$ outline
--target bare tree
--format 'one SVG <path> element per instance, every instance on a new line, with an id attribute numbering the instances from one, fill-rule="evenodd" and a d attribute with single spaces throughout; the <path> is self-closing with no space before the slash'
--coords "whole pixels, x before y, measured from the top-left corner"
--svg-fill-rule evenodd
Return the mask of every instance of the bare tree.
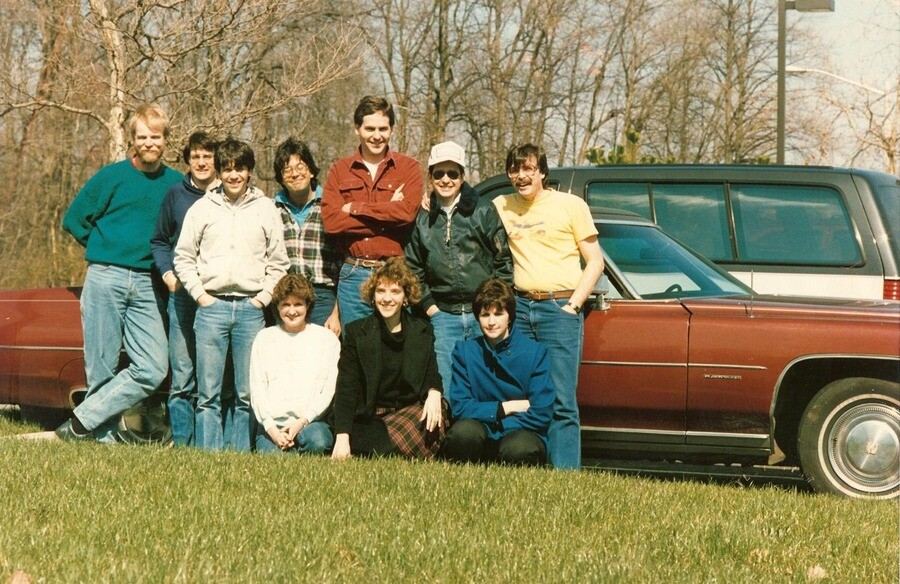
<path id="1" fill-rule="evenodd" d="M 334 3 L 324 0 L 299 3 L 287 0 L 178 0 L 134 2 L 115 0 L 11 0 L 0 8 L 0 39 L 6 39 L 8 66 L 0 70 L 0 123 L 9 130 L 5 144 L 15 144 L 15 156 L 1 159 L 26 205 L 12 205 L 2 219 L 3 239 L 0 255 L 6 265 L 21 265 L 24 269 L 0 275 L 3 285 L 17 285 L 34 281 L 33 272 L 42 274 L 42 283 L 77 282 L 81 275 L 80 249 L 58 229 L 61 215 L 85 179 L 105 162 L 124 157 L 128 143 L 123 125 L 129 109 L 142 100 L 162 102 L 174 120 L 170 144 L 179 145 L 187 133 L 201 127 L 265 142 L 277 140 L 269 120 L 302 104 L 331 84 L 358 73 L 360 56 L 358 35 L 334 13 Z M 170 148 L 169 160 L 177 159 L 177 148 Z"/>

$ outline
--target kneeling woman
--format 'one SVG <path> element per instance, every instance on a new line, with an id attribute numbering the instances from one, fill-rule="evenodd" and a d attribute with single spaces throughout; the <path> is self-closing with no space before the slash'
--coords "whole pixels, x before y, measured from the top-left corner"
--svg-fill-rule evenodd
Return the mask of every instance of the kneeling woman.
<path id="1" fill-rule="evenodd" d="M 373 315 L 347 324 L 342 345 L 334 407 L 334 423 L 335 441 L 332 457 L 340 460 L 354 454 L 379 455 L 397 454 L 415 458 L 431 458 L 439 448 L 443 439 L 444 419 L 441 383 L 434 350 L 434 337 L 431 325 L 427 320 L 410 314 L 404 307 L 419 301 L 420 291 L 417 279 L 409 270 L 403 258 L 395 257 L 376 269 L 361 288 L 361 296 L 376 307 Z"/>
<path id="2" fill-rule="evenodd" d="M 452 358 L 452 379 L 449 396 L 455 421 L 448 434 L 443 453 L 447 458 L 460 461 L 493 461 L 521 465 L 538 465 L 547 463 L 547 434 L 553 410 L 554 392 L 550 384 L 549 363 L 546 346 L 529 339 L 512 326 L 516 308 L 516 299 L 512 288 L 502 280 L 492 279 L 482 283 L 476 291 L 473 303 L 473 312 L 478 319 L 484 337 L 457 343 Z"/>
<path id="3" fill-rule="evenodd" d="M 256 441 L 256 450 L 262 452 L 278 452 L 323 453 L 332 446 L 333 439 L 328 423 L 319 419 L 325 416 L 334 396 L 340 347 L 337 337 L 325 327 L 306 322 L 316 300 L 313 287 L 305 277 L 290 274 L 283 277 L 274 288 L 272 303 L 276 307 L 281 321 L 279 326 L 264 329 L 258 333 L 253 343 L 250 362 L 250 401 L 259 425 Z"/>

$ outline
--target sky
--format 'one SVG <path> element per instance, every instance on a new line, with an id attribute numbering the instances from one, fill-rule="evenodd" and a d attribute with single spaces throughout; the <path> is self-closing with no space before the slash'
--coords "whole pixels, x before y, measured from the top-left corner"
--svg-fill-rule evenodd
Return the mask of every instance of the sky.
<path id="1" fill-rule="evenodd" d="M 800 26 L 817 40 L 818 53 L 802 57 L 792 54 L 789 35 L 787 41 L 787 61 L 789 66 L 820 69 L 862 84 L 882 90 L 896 87 L 900 80 L 900 0 L 835 0 L 835 11 L 822 13 L 799 12 L 792 10 L 787 11 L 787 24 Z M 790 107 L 791 87 L 799 88 L 823 81 L 831 83 L 833 91 L 840 91 L 839 85 L 845 85 L 840 94 L 848 99 L 866 99 L 866 91 L 853 91 L 853 86 L 815 74 L 787 74 L 787 102 Z M 848 163 L 846 154 L 836 153 L 830 164 L 844 165 Z M 878 157 L 868 157 L 868 166 L 878 168 Z M 801 162 L 788 156 L 786 162 L 791 163 Z"/>

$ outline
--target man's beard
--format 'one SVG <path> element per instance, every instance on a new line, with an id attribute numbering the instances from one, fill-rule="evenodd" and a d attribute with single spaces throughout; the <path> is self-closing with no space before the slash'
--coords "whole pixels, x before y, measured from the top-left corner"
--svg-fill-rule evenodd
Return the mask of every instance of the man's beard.
<path id="1" fill-rule="evenodd" d="M 149 151 L 145 150 L 141 150 L 137 152 L 138 159 L 141 163 L 147 165 L 153 164 L 157 162 L 161 159 L 162 152 L 158 150 L 153 150 Z"/>

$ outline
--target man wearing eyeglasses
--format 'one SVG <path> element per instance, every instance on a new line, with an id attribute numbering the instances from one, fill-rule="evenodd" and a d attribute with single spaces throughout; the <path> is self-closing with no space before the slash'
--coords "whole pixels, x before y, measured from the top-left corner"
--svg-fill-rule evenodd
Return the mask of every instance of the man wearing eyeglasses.
<path id="1" fill-rule="evenodd" d="M 214 154 L 219 141 L 205 132 L 200 131 L 192 134 L 182 152 L 183 159 L 189 168 L 182 181 L 168 190 L 159 210 L 155 231 L 150 241 L 154 261 L 168 290 L 168 346 L 171 381 L 167 403 L 174 446 L 192 445 L 194 434 L 194 402 L 196 398 L 195 349 L 194 323 L 197 304 L 184 288 L 174 272 L 174 252 L 188 209 L 208 192 L 220 184 L 214 165 Z"/>
<path id="2" fill-rule="evenodd" d="M 512 284 L 512 264 L 505 232 L 496 209 L 489 199 L 479 200 L 478 194 L 465 180 L 465 149 L 454 142 L 448 141 L 436 145 L 431 149 L 428 161 L 429 180 L 431 189 L 429 210 L 419 210 L 410 240 L 405 249 L 408 264 L 422 286 L 421 307 L 430 318 L 435 332 L 435 349 L 439 370 L 445 390 L 450 387 L 452 368 L 452 352 L 457 342 L 482 336 L 478 321 L 472 314 L 471 302 L 475 291 L 484 280 L 497 278 Z"/>
<path id="3" fill-rule="evenodd" d="M 276 179 L 282 188 L 275 196 L 274 201 L 280 213 L 284 230 L 285 245 L 291 264 L 289 272 L 305 276 L 313 286 L 315 299 L 306 321 L 326 327 L 340 337 L 341 328 L 336 292 L 342 258 L 335 245 L 334 237 L 325 233 L 322 217 L 322 188 L 317 179 L 319 171 L 308 145 L 294 137 L 289 137 L 279 145 L 276 151 L 273 168 Z"/>
<path id="4" fill-rule="evenodd" d="M 354 155 L 338 160 L 330 170 L 322 195 L 322 217 L 326 232 L 338 236 L 338 247 L 343 256 L 337 291 L 341 325 L 371 315 L 373 308 L 360 297 L 360 288 L 375 268 L 382 266 L 388 258 L 402 255 L 424 192 L 420 165 L 417 160 L 389 149 L 389 143 L 395 120 L 393 107 L 384 97 L 366 96 L 359 103 L 354 113 L 355 132 L 359 140 L 359 147 Z"/>
<path id="5" fill-rule="evenodd" d="M 582 307 L 603 271 L 604 263 L 594 224 L 587 204 L 579 197 L 543 187 L 550 173 L 543 148 L 532 144 L 522 144 L 511 149 L 507 155 L 506 168 L 515 192 L 510 195 L 499 196 L 494 201 L 507 232 L 514 265 L 514 280 L 517 296 L 516 327 L 529 337 L 548 346 L 551 382 L 555 391 L 554 411 L 548 435 L 551 463 L 559 469 L 579 469 L 581 464 L 580 420 L 576 398 L 576 391 L 582 348 L 583 324 Z"/>

